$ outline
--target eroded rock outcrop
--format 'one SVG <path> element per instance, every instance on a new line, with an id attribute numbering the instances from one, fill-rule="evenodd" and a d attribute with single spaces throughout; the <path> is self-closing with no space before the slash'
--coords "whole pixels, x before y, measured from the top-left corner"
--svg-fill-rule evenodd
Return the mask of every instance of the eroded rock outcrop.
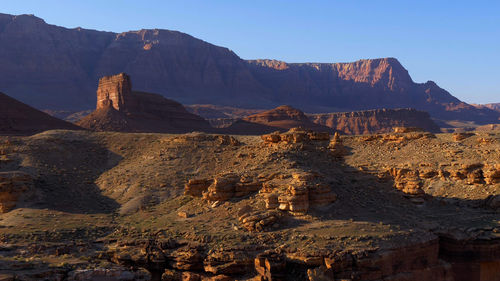
<path id="1" fill-rule="evenodd" d="M 262 200 L 264 200 L 267 211 L 249 210 L 243 214 L 239 215 L 239 219 L 245 228 L 251 231 L 261 231 L 267 227 L 272 225 L 279 219 L 280 215 L 272 210 L 278 210 L 288 212 L 294 215 L 306 214 L 310 207 L 322 206 L 327 205 L 335 201 L 337 197 L 328 184 L 323 183 L 320 176 L 308 173 L 294 173 L 287 177 L 286 183 L 282 183 L 278 185 L 271 183 L 267 180 L 243 176 L 232 173 L 226 173 L 217 176 L 212 179 L 192 179 L 187 182 L 185 186 L 185 194 L 200 197 L 209 202 L 220 202 L 227 201 L 234 198 L 240 198 L 256 192 L 262 194 Z"/>
<path id="2" fill-rule="evenodd" d="M 340 158 L 347 154 L 347 150 L 344 146 L 341 138 L 339 133 L 337 132 L 336 132 L 333 137 L 328 146 L 331 152 L 334 157 Z"/>
<path id="3" fill-rule="evenodd" d="M 269 281 L 278 280 L 285 280 L 286 276 L 285 271 L 286 273 L 286 257 L 284 254 L 273 251 L 268 251 L 259 254 L 254 261 L 255 269 L 261 278 L 257 280 L 265 280 Z"/>
<path id="4" fill-rule="evenodd" d="M 259 191 L 263 194 L 267 209 L 277 209 L 282 211 L 286 211 L 294 215 L 306 214 L 310 207 L 322 206 L 327 205 L 333 202 L 337 199 L 337 195 L 333 193 L 330 186 L 322 182 L 320 176 L 308 173 L 296 173 L 291 175 L 291 180 L 288 185 L 281 186 L 265 185 L 265 187 Z"/>
<path id="5" fill-rule="evenodd" d="M 96 110 L 76 123 L 83 127 L 91 130 L 100 131 L 145 132 L 177 133 L 193 131 L 211 131 L 212 129 L 207 121 L 200 117 L 189 112 L 180 104 L 156 94 L 142 92 L 132 91 L 131 79 L 126 73 L 122 73 L 112 76 L 106 76 L 100 79 L 97 94 L 97 101 Z"/>
<path id="6" fill-rule="evenodd" d="M 18 171 L 13 171 L 11 172 L 0 172 L 0 213 L 4 213 L 8 212 L 14 208 L 18 202 L 25 198 L 29 196 L 33 196 L 34 190 L 34 184 L 32 176 L 26 173 Z"/>
<path id="7" fill-rule="evenodd" d="M 395 188 L 409 195 L 416 196 L 421 196 L 425 194 L 422 188 L 423 185 L 420 176 L 419 172 L 417 170 L 403 169 L 396 169 L 394 168 L 390 170 L 390 174 L 393 175 Z"/>
<path id="8" fill-rule="evenodd" d="M 192 179 L 186 182 L 184 194 L 200 197 L 201 195 L 205 200 L 213 202 L 218 201 L 225 201 L 237 197 L 242 197 L 258 191 L 262 187 L 262 182 L 249 177 L 244 176 L 233 173 L 226 173 L 217 175 L 212 179 Z"/>
<path id="9" fill-rule="evenodd" d="M 266 144 L 281 144 L 288 145 L 286 144 L 309 143 L 316 143 L 324 141 L 330 141 L 330 136 L 328 132 L 317 132 L 313 131 L 300 127 L 296 127 L 291 129 L 285 133 L 275 132 L 270 134 L 262 135 L 261 138 Z"/>
<path id="10" fill-rule="evenodd" d="M 324 132 L 329 132 L 333 130 L 328 127 L 314 123 L 301 111 L 290 106 L 284 105 L 274 109 L 251 115 L 236 121 L 225 129 L 223 129 L 229 133 L 238 134 L 263 134 L 277 131 L 282 132 L 299 127 L 309 131 Z"/>

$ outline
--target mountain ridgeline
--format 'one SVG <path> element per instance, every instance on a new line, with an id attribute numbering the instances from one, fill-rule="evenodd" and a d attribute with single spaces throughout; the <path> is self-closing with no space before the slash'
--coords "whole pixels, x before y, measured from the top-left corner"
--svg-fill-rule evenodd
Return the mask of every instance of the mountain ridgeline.
<path id="1" fill-rule="evenodd" d="M 478 108 L 462 102 L 432 82 L 414 83 L 407 71 L 395 58 L 361 60 L 351 63 L 288 63 L 272 60 L 243 60 L 229 49 L 213 45 L 181 32 L 155 29 L 117 33 L 96 31 L 79 28 L 69 29 L 47 24 L 43 20 L 31 15 L 14 16 L 0 13 L 0 91 L 8 93 L 13 97 L 38 108 L 47 109 L 81 110 L 93 108 L 95 103 L 95 87 L 100 77 L 127 71 L 133 79 L 134 88 L 140 91 L 157 93 L 185 104 L 209 104 L 268 109 L 285 103 L 311 113 L 389 108 L 413 108 L 429 112 L 433 118 L 448 120 L 464 120 L 482 123 L 497 123 L 500 113 L 488 108 Z"/>

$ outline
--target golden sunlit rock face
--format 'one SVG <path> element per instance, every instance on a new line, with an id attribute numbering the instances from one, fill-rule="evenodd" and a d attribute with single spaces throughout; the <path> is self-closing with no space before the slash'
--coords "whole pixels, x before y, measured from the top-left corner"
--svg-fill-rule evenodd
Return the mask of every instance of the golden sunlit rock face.
<path id="1" fill-rule="evenodd" d="M 52 276 L 62 274 L 72 280 L 130 277 L 134 280 L 239 280 L 243 279 L 270 280 L 390 280 L 402 275 L 408 280 L 493 280 L 500 253 L 498 212 L 500 207 L 500 135 L 495 133 L 433 134 L 414 128 L 397 128 L 391 133 L 363 136 L 320 133 L 300 127 L 260 136 L 234 136 L 200 133 L 178 134 L 144 134 L 104 132 L 50 131 L 28 137 L 9 136 L 0 145 L 0 202 L 0 239 L 8 250 L 0 264 L 8 276 Z M 29 258 L 30 263 L 19 262 Z"/>

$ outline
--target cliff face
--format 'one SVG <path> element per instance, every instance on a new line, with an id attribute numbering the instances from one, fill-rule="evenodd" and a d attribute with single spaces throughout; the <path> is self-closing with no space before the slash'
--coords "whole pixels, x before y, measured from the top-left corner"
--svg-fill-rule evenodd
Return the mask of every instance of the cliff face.
<path id="1" fill-rule="evenodd" d="M 126 73 L 121 73 L 113 76 L 106 76 L 100 79 L 97 94 L 97 101 L 96 110 L 78 122 L 79 125 L 85 128 L 97 131 L 147 132 L 169 132 L 176 133 L 197 130 L 210 131 L 211 127 L 207 121 L 197 115 L 190 113 L 180 104 L 156 94 L 142 92 L 132 91 L 131 79 Z"/>
<path id="2" fill-rule="evenodd" d="M 500 113 L 486 108 L 479 109 L 461 102 L 432 82 L 420 84 L 414 83 L 406 70 L 396 59 L 390 58 L 358 61 L 353 63 L 315 63 L 293 64 L 272 60 L 245 61 L 226 48 L 215 46 L 182 33 L 168 30 L 145 30 L 126 32 L 120 34 L 81 29 L 68 29 L 47 24 L 42 20 L 33 16 L 15 16 L 0 14 L 0 89 L 11 94 L 16 98 L 40 108 L 81 110 L 91 108 L 94 101 L 94 86 L 100 77 L 126 71 L 132 76 L 134 87 L 142 91 L 158 93 L 187 104 L 204 104 L 227 105 L 251 108 L 271 108 L 281 104 L 289 104 L 310 112 L 347 111 L 380 108 L 393 108 L 410 107 L 430 112 L 433 117 L 450 120 L 471 120 L 486 123 L 497 122 Z"/>
<path id="3" fill-rule="evenodd" d="M 378 110 L 373 110 L 353 112 L 318 114 L 312 114 L 308 117 L 314 122 L 326 126 L 346 134 L 353 134 L 358 135 L 362 134 L 385 133 L 392 132 L 394 127 L 417 127 L 432 132 L 439 132 L 439 127 L 432 120 L 427 112 L 418 111 L 413 109 L 380 109 Z"/>
<path id="4" fill-rule="evenodd" d="M 129 76 L 123 73 L 113 76 L 106 76 L 100 79 L 98 88 L 97 93 L 97 103 L 96 108 L 97 110 L 111 106 L 117 110 L 127 110 L 126 106 L 130 106 L 130 100 L 126 100 L 132 96 L 132 85 Z"/>
<path id="5" fill-rule="evenodd" d="M 0 92 L 0 134 L 32 134 L 48 130 L 59 129 L 67 129 L 72 130 L 80 128 L 68 122 L 58 119 L 18 101 Z"/>

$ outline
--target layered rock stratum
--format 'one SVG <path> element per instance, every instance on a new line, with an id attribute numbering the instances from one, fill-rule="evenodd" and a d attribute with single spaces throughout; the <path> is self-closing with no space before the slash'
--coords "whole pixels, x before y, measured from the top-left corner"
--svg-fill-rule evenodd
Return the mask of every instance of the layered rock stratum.
<path id="1" fill-rule="evenodd" d="M 267 132 L 288 130 L 294 127 L 301 127 L 318 131 L 335 131 L 350 135 L 355 135 L 385 133 L 393 132 L 394 128 L 403 127 L 412 127 L 421 129 L 430 132 L 439 132 L 440 128 L 431 118 L 427 112 L 420 111 L 413 109 L 384 109 L 348 112 L 313 114 L 305 114 L 301 111 L 295 108 L 288 106 L 281 106 L 269 111 L 262 110 L 255 114 L 248 114 L 253 111 L 238 110 L 230 107 L 222 107 L 205 105 L 201 107 L 200 105 L 188 107 L 191 112 L 198 112 L 208 119 L 212 126 L 222 129 L 221 132 L 225 132 L 239 134 L 262 134 Z"/>
<path id="2" fill-rule="evenodd" d="M 285 106 L 280 106 L 274 109 L 251 115 L 238 120 L 233 123 L 222 131 L 234 134 L 247 134 L 251 135 L 262 134 L 275 131 L 286 131 L 293 128 L 298 127 L 311 130 L 329 132 L 333 130 L 328 127 L 314 123 L 301 111 L 290 106 L 284 105 Z"/>
<path id="3" fill-rule="evenodd" d="M 202 118 L 194 114 L 188 112 L 181 104 L 163 97 L 157 94 L 133 91 L 130 76 L 124 73 L 111 76 L 106 76 L 100 79 L 97 94 L 97 99 L 96 110 L 76 123 L 81 127 L 96 131 L 146 132 L 159 132 L 180 133 L 194 131 L 209 131 L 212 129 L 208 122 Z"/>
<path id="4" fill-rule="evenodd" d="M 393 131 L 393 128 L 400 127 L 416 127 L 431 132 L 440 132 L 439 126 L 432 120 L 427 112 L 418 111 L 413 109 L 380 109 L 375 110 L 338 113 L 310 114 L 309 118 L 315 123 L 329 127 L 344 134 L 355 135 L 379 133 L 388 133 Z"/>
<path id="5" fill-rule="evenodd" d="M 244 61 L 229 49 L 212 45 L 183 33 L 158 29 L 134 31 L 119 33 L 103 32 L 79 28 L 69 29 L 47 24 L 42 19 L 29 15 L 16 16 L 0 14 L 0 90 L 9 93 L 15 98 L 39 108 L 72 110 L 91 109 L 94 102 L 94 86 L 100 77 L 122 72 L 130 73 L 136 90 L 161 94 L 185 104 L 207 104 L 226 105 L 250 108 L 272 108 L 285 103 L 308 112 L 325 112 L 363 110 L 381 108 L 414 108 L 427 111 L 435 118 L 450 120 L 464 120 L 485 123 L 497 123 L 500 113 L 488 108 L 477 108 L 459 100 L 433 82 L 415 83 L 406 70 L 395 58 L 389 58 L 361 60 L 351 63 L 289 63 L 271 60 Z"/>

